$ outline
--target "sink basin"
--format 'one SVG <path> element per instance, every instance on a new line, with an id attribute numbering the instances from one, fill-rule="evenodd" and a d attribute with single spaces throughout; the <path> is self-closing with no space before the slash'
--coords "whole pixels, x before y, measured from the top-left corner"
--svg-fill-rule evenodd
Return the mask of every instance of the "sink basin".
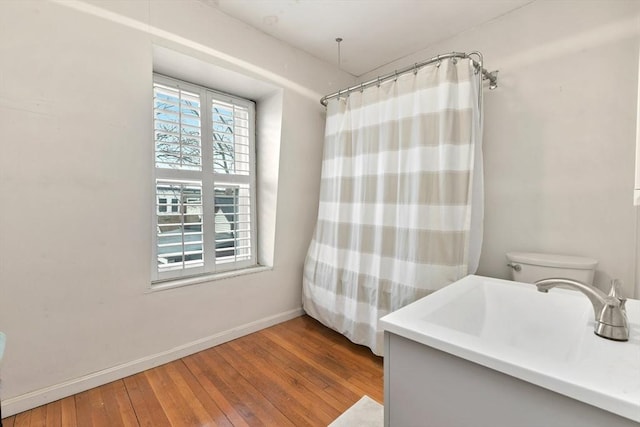
<path id="1" fill-rule="evenodd" d="M 577 292 L 560 289 L 550 299 L 548 294 L 531 291 L 536 289 L 531 285 L 516 285 L 512 282 L 507 283 L 487 281 L 481 281 L 474 286 L 461 287 L 449 301 L 421 318 L 427 324 L 435 325 L 478 338 L 485 344 L 489 344 L 504 351 L 522 352 L 526 354 L 533 352 L 549 359 L 565 362 L 575 360 L 584 331 L 591 323 L 593 329 L 593 309 L 587 298 Z M 545 351 L 541 352 L 541 343 L 545 344 Z"/>
<path id="2" fill-rule="evenodd" d="M 538 292 L 535 285 L 478 276 L 468 276 L 461 280 L 382 318 L 379 325 L 384 330 L 465 359 L 631 419 L 640 422 L 640 300 L 628 300 L 627 309 L 630 331 L 629 342 L 615 342 L 594 335 L 594 313 L 590 302 L 582 293 L 566 289 L 553 289 L 547 294 Z"/>

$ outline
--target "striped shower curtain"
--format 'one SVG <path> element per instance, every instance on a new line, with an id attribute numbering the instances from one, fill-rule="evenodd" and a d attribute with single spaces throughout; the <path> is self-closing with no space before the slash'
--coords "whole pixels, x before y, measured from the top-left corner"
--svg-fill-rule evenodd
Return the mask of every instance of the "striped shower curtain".
<path id="1" fill-rule="evenodd" d="M 474 272 L 477 268 L 482 237 L 483 196 L 482 189 L 481 126 L 481 91 L 482 77 L 469 59 L 449 59 L 400 76 L 395 80 L 352 93 L 346 98 L 332 98 L 328 104 L 318 217 L 314 235 L 305 261 L 303 283 L 303 306 L 306 313 L 357 343 L 367 345 L 378 355 L 383 354 L 383 336 L 376 326 L 380 317 Z"/>

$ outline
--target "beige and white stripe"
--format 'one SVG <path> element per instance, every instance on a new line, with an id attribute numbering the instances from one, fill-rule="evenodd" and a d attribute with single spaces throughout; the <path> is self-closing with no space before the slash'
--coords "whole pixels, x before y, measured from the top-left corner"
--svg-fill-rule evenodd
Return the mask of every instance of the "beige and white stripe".
<path id="1" fill-rule="evenodd" d="M 351 94 L 348 98 L 332 99 L 328 105 L 318 219 L 305 264 L 303 283 L 303 304 L 307 313 L 358 343 L 367 345 L 377 354 L 382 354 L 382 336 L 376 327 L 379 318 L 462 277 L 475 268 L 469 265 L 470 230 L 473 210 L 481 207 L 472 204 L 478 161 L 481 130 L 479 100 L 481 78 L 468 60 L 445 60 L 439 67 L 434 65 L 400 76 L 397 80 Z"/>

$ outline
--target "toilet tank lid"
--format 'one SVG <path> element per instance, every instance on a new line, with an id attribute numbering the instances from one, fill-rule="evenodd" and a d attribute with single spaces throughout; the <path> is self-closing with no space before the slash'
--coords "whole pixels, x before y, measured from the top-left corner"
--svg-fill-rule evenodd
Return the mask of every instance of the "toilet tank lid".
<path id="1" fill-rule="evenodd" d="M 554 254 L 523 252 L 509 252 L 505 255 L 509 261 L 527 264 L 562 268 L 585 269 L 593 269 L 597 265 L 598 261 L 592 258 L 573 256 Z"/>

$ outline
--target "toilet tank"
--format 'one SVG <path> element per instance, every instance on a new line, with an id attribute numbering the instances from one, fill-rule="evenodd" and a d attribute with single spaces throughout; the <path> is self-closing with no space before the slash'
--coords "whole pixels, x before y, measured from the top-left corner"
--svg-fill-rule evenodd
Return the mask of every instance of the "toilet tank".
<path id="1" fill-rule="evenodd" d="M 591 258 L 564 255 L 524 252 L 508 252 L 506 255 L 510 267 L 512 280 L 528 283 L 533 283 L 539 280 L 551 278 L 563 278 L 576 280 L 592 286 L 596 267 L 598 261 Z"/>

